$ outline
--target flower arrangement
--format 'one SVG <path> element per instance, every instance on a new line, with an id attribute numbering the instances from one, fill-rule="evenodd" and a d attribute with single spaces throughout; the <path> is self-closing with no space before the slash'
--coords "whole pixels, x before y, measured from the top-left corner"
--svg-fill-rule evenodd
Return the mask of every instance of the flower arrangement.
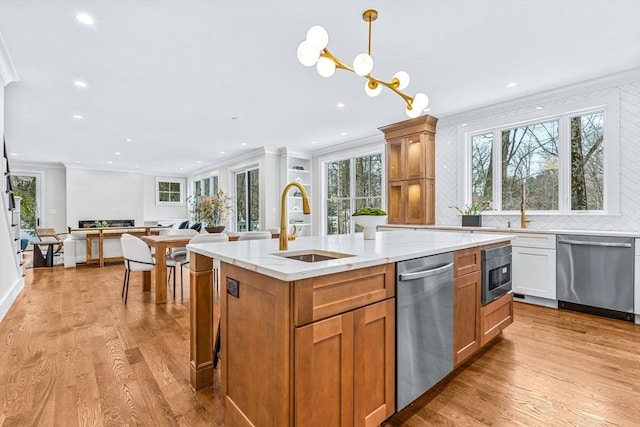
<path id="1" fill-rule="evenodd" d="M 209 225 L 218 225 L 225 221 L 232 208 L 232 198 L 227 195 L 223 190 L 219 190 L 218 193 L 212 196 L 207 195 L 197 196 L 192 204 L 192 212 L 196 221 L 202 221 Z"/>
<path id="2" fill-rule="evenodd" d="M 465 205 L 463 209 L 457 206 L 449 206 L 449 208 L 455 209 L 462 215 L 478 215 L 491 207 L 491 203 L 488 201 L 477 201 L 469 205 Z"/>

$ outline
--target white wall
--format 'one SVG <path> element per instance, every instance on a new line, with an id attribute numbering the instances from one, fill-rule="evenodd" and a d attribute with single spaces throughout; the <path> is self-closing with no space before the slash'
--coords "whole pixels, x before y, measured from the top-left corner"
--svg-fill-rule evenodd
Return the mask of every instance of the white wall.
<path id="1" fill-rule="evenodd" d="M 67 168 L 66 172 L 67 212 L 67 223 L 73 228 L 78 227 L 78 220 L 134 219 L 136 225 L 144 225 L 144 194 L 143 175 L 136 173 L 118 172 L 72 168 Z"/>
<path id="2" fill-rule="evenodd" d="M 464 156 L 463 124 L 477 126 L 500 119 L 505 121 L 535 111 L 535 106 L 542 106 L 541 116 L 546 109 L 564 105 L 569 111 L 572 104 L 582 103 L 586 100 L 619 94 L 620 99 L 619 126 L 619 147 L 620 213 L 613 215 L 595 214 L 562 214 L 540 215 L 530 212 L 526 213 L 532 221 L 527 227 L 533 229 L 569 229 L 635 231 L 640 230 L 640 175 L 639 171 L 640 157 L 640 70 L 628 72 L 551 91 L 510 102 L 440 119 L 437 127 L 436 138 L 436 225 L 460 225 L 460 218 L 450 206 L 459 204 L 463 175 L 460 159 Z M 515 226 L 519 226 L 519 215 L 492 214 L 486 211 L 483 215 L 483 225 L 503 227 L 510 221 Z"/>
<path id="3" fill-rule="evenodd" d="M 143 213 L 144 221 L 151 221 L 172 220 L 187 219 L 189 215 L 186 202 L 183 206 L 170 206 L 156 205 L 156 196 L 155 191 L 156 179 L 156 175 L 143 175 L 143 186 L 142 190 L 143 194 Z M 185 199 L 187 193 L 185 191 Z"/>

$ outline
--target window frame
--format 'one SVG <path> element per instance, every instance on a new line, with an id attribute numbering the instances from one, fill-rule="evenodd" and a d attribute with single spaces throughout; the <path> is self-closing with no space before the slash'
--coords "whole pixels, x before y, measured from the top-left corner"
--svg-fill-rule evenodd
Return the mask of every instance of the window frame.
<path id="1" fill-rule="evenodd" d="M 232 227 L 235 232 L 255 231 L 250 229 L 251 220 L 250 219 L 251 212 L 250 205 L 250 183 L 249 175 L 251 171 L 258 171 L 258 199 L 257 203 L 258 209 L 257 215 L 258 219 L 258 230 L 262 228 L 261 205 L 261 197 L 260 168 L 259 164 L 255 164 L 231 171 L 231 179 L 233 191 L 233 215 L 231 215 L 232 223 Z M 246 222 L 246 226 L 247 230 L 242 231 L 238 231 L 238 202 L 239 196 L 237 190 L 237 174 L 246 174 L 245 185 L 245 196 L 244 200 L 245 204 Z"/>
<path id="2" fill-rule="evenodd" d="M 620 211 L 620 197 L 618 165 L 620 160 L 619 155 L 619 92 L 615 91 L 612 94 L 566 105 L 541 109 L 530 107 L 524 113 L 514 116 L 509 122 L 503 119 L 478 123 L 472 126 L 461 125 L 459 131 L 464 149 L 464 154 L 461 158 L 462 170 L 458 201 L 459 206 L 470 205 L 472 198 L 472 158 L 471 140 L 473 136 L 491 133 L 493 137 L 492 157 L 494 167 L 492 189 L 493 195 L 492 210 L 482 214 L 510 215 L 519 214 L 518 210 L 502 210 L 502 198 L 500 134 L 503 130 L 556 120 L 558 120 L 558 210 L 527 210 L 528 214 L 537 215 L 601 215 L 606 214 L 617 215 Z M 571 189 L 570 118 L 602 111 L 604 124 L 604 167 L 603 210 L 571 210 Z"/>
<path id="3" fill-rule="evenodd" d="M 381 155 L 381 192 L 380 197 L 381 201 L 381 205 L 384 209 L 386 205 L 386 159 L 384 146 L 378 148 L 369 148 L 366 150 L 355 150 L 340 154 L 343 155 L 327 157 L 320 162 L 322 173 L 322 181 L 324 184 L 322 187 L 322 208 L 323 214 L 319 226 L 320 235 L 328 235 L 328 183 L 328 164 L 348 160 L 350 165 L 350 183 L 349 187 L 350 195 L 349 200 L 352 211 L 356 205 L 356 199 L 362 199 L 355 196 L 355 172 L 356 174 L 355 159 L 375 155 Z M 349 233 L 353 233 L 356 226 L 354 220 L 350 218 Z"/>
<path id="4" fill-rule="evenodd" d="M 186 205 L 186 199 L 185 195 L 186 189 L 186 178 L 164 177 L 155 177 L 155 204 L 158 206 L 182 206 Z M 159 187 L 160 183 L 166 183 L 176 183 L 180 184 L 180 200 L 175 202 L 169 201 L 160 201 L 160 191 Z"/>

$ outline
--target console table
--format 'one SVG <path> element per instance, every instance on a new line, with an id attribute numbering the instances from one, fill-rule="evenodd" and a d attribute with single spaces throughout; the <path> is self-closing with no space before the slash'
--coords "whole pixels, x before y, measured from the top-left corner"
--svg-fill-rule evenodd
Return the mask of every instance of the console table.
<path id="1" fill-rule="evenodd" d="M 124 234 L 130 234 L 140 236 L 157 235 L 162 228 L 170 228 L 170 226 L 133 226 L 129 227 L 105 227 L 75 228 L 70 231 L 86 232 L 86 261 L 87 265 L 97 262 L 101 268 L 105 262 L 103 245 L 105 239 L 119 239 Z M 92 240 L 98 239 L 98 258 L 92 258 Z M 120 257 L 107 259 L 113 261 L 121 259 Z"/>

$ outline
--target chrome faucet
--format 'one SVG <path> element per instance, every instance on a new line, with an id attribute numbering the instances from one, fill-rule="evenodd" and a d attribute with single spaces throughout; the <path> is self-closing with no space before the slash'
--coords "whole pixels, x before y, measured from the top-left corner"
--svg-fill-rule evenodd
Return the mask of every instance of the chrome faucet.
<path id="1" fill-rule="evenodd" d="M 301 191 L 303 206 L 303 214 L 309 214 L 310 212 L 309 201 L 307 192 L 303 185 L 297 182 L 291 182 L 285 186 L 281 198 L 281 212 L 280 225 L 279 246 L 279 250 L 288 250 L 288 237 L 287 214 L 286 210 L 287 206 L 286 201 L 286 196 L 291 187 L 296 187 Z M 295 225 L 294 227 L 294 236 L 295 234 Z"/>

